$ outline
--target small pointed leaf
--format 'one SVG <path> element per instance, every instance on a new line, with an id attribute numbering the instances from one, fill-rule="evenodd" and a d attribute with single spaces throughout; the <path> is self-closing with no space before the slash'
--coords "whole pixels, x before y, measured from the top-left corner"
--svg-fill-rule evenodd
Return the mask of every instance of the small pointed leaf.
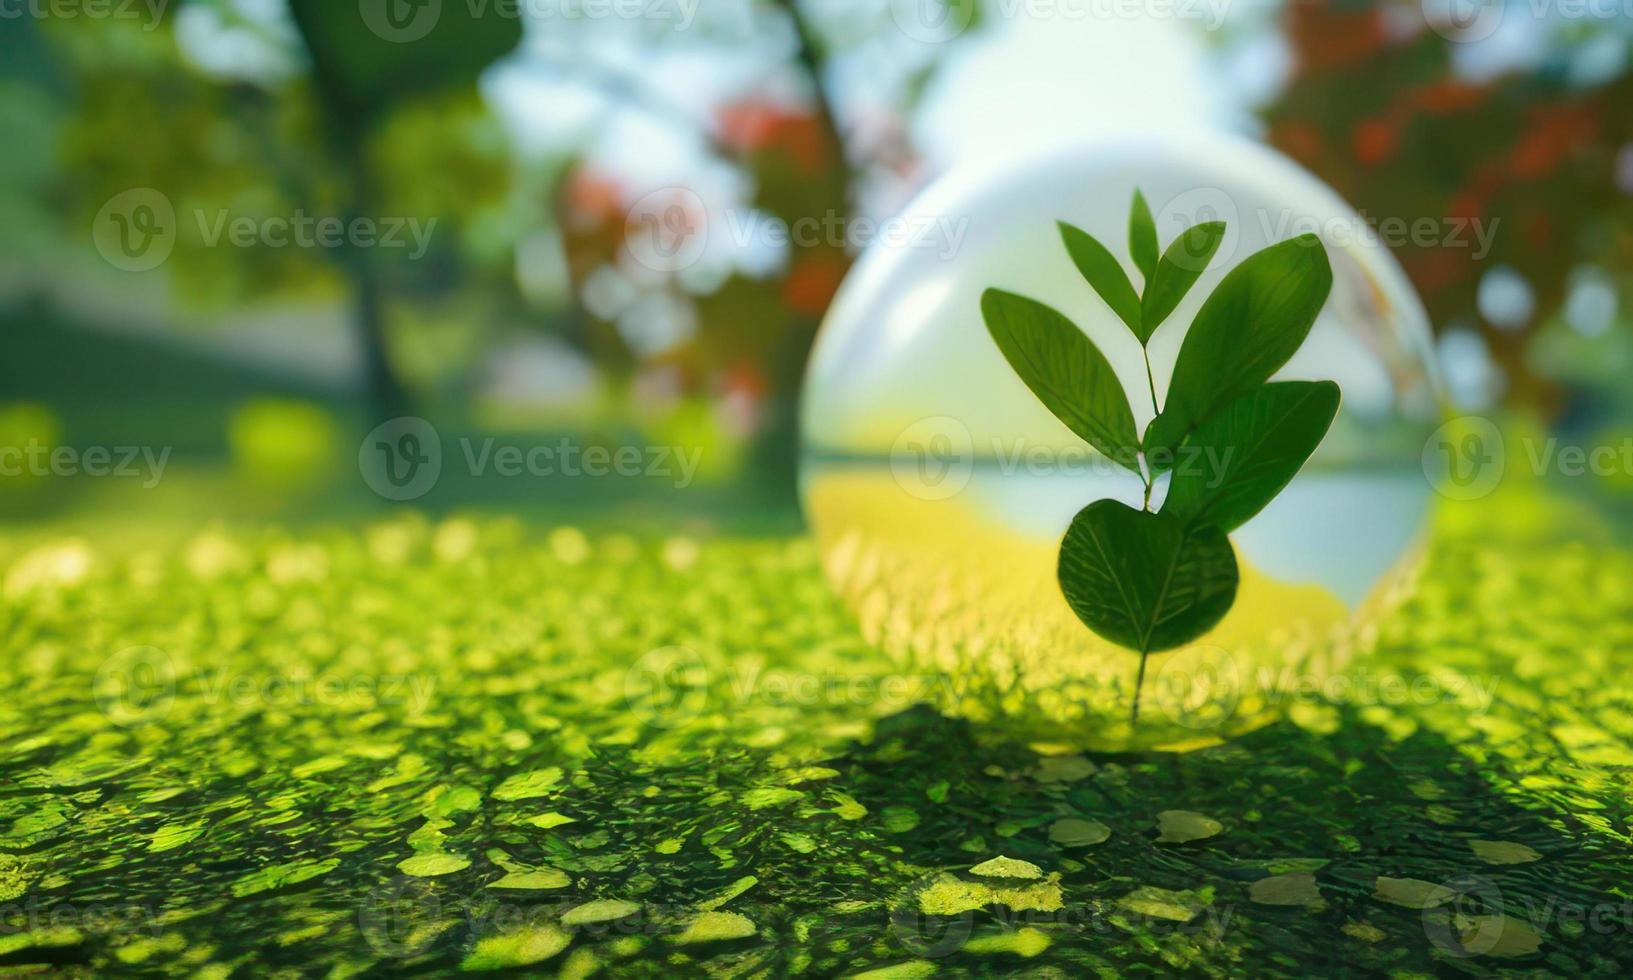
<path id="1" fill-rule="evenodd" d="M 1209 264 L 1224 238 L 1226 226 L 1223 222 L 1209 222 L 1190 227 L 1171 244 L 1148 282 L 1142 306 L 1142 327 L 1146 340 L 1176 308 Z"/>
<path id="2" fill-rule="evenodd" d="M 1157 267 L 1159 245 L 1153 215 L 1142 193 L 1137 188 L 1134 193 L 1130 221 L 1130 255 L 1141 272 L 1148 290 Z"/>
<path id="3" fill-rule="evenodd" d="M 1100 500 L 1078 513 L 1063 540 L 1058 567 L 1059 582 L 1070 607 L 1089 628 L 1105 639 L 1143 653 L 1171 649 L 1200 637 L 1220 621 L 1233 603 L 1238 583 L 1238 568 L 1226 534 L 1214 526 L 1190 529 L 1175 516 L 1138 511 L 1114 500 Z"/>
<path id="4" fill-rule="evenodd" d="M 1139 297 L 1119 262 L 1101 243 L 1085 231 L 1060 221 L 1059 229 L 1069 255 L 1083 276 L 1112 310 L 1137 337 L 1141 335 L 1141 306 Z"/>
<path id="5" fill-rule="evenodd" d="M 1324 438 L 1339 408 L 1340 388 L 1330 381 L 1317 382 L 1281 382 L 1263 385 L 1241 396 L 1199 426 L 1180 452 L 1163 511 L 1187 522 L 1216 525 L 1229 533 L 1258 513 L 1286 487 Z"/>
<path id="6" fill-rule="evenodd" d="M 1114 461 L 1138 473 L 1137 451 L 1138 441 L 1133 418 L 1124 389 L 1109 363 L 1084 333 L 1066 317 L 1042 303 L 1002 290 L 989 289 L 982 296 L 982 310 L 989 332 L 1007 361 L 1038 399 L 1076 434 Z"/>

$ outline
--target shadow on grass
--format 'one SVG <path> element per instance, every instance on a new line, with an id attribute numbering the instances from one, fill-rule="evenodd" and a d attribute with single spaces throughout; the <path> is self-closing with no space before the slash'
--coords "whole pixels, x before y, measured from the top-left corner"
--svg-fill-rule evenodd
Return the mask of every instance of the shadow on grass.
<path id="1" fill-rule="evenodd" d="M 989 969 L 992 957 L 958 951 L 948 932 L 980 938 L 1033 927 L 1050 939 L 1030 965 L 1054 964 L 1069 973 L 1090 969 L 1182 968 L 1208 974 L 1355 971 L 1485 972 L 1496 966 L 1541 966 L 1574 974 L 1625 975 L 1633 966 L 1633 906 L 1623 894 L 1633 861 L 1566 831 L 1495 792 L 1467 758 L 1439 736 L 1421 731 L 1398 743 L 1348 711 L 1336 731 L 1319 737 L 1284 721 L 1219 747 L 1180 755 L 1103 755 L 1066 763 L 1044 761 L 1024 746 L 989 741 L 982 730 L 921 708 L 885 720 L 873 738 L 832 763 L 869 811 L 913 811 L 919 822 L 893 839 L 903 862 L 960 873 L 998 853 L 1059 874 L 1065 900 L 1059 911 L 1018 914 L 995 905 L 959 921 L 919 915 L 900 939 L 904 953 L 937 952 L 947 968 Z M 1186 843 L 1159 842 L 1157 826 L 1162 811 L 1189 811 L 1218 822 L 1218 833 Z M 1071 835 L 1052 831 L 1062 819 L 1095 821 L 1110 832 L 1099 844 L 1070 846 Z M 1538 857 L 1521 863 L 1494 865 L 1478 858 L 1469 841 L 1503 842 L 1498 855 Z M 1386 884 L 1379 898 L 1379 876 L 1443 886 L 1440 892 Z M 983 950 L 1003 947 L 990 940 L 964 944 Z"/>

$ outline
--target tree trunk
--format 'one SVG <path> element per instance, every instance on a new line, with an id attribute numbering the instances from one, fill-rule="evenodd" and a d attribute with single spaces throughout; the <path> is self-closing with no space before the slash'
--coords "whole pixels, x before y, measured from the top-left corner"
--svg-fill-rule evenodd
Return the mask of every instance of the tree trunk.
<path id="1" fill-rule="evenodd" d="M 351 286 L 354 322 L 362 360 L 364 394 L 371 422 L 376 424 L 410 413 L 410 400 L 407 391 L 392 365 L 389 352 L 383 286 L 373 256 L 349 238 L 342 248 L 342 263 Z M 341 162 L 347 173 L 352 198 L 346 208 L 348 224 L 352 227 L 360 218 L 371 217 L 374 202 L 373 183 L 360 136 L 344 135 L 339 138 Z"/>
<path id="2" fill-rule="evenodd" d="M 811 317 L 785 335 L 769 366 L 772 392 L 767 425 L 755 457 L 780 491 L 796 493 L 799 434 L 799 407 L 805 369 L 821 317 Z M 834 161 L 836 186 L 830 206 L 843 220 L 849 221 L 851 204 L 851 166 L 838 120 L 823 83 L 818 43 L 800 10 L 797 0 L 776 0 L 796 29 L 798 40 L 797 58 L 808 75 L 812 88 L 813 107 L 827 137 Z"/>

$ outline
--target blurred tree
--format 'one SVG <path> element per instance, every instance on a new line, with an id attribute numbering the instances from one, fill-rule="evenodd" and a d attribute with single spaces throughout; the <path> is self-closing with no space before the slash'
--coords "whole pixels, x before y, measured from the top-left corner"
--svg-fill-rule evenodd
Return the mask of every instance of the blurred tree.
<path id="1" fill-rule="evenodd" d="M 513 49 L 521 38 L 520 22 L 493 5 L 439 4 L 434 25 L 420 30 L 414 23 L 428 13 L 422 4 L 385 0 L 376 3 L 338 4 L 330 0 L 290 0 L 291 13 L 307 45 L 319 94 L 325 141 L 346 181 L 344 212 L 350 220 L 378 216 L 378 179 L 366 146 L 391 107 L 418 94 L 471 84 L 488 64 Z M 387 353 L 383 289 L 370 252 L 349 241 L 342 252 L 353 287 L 369 392 L 378 419 L 404 414 L 408 400 Z M 370 21 L 371 6 L 384 23 Z M 404 13 L 411 19 L 401 24 L 393 18 Z"/>
<path id="2" fill-rule="evenodd" d="M 425 36 L 391 40 L 367 26 L 364 6 L 290 0 L 293 29 L 284 34 L 246 16 L 232 0 L 195 0 L 185 7 L 166 7 L 169 30 L 151 30 L 126 19 L 74 18 L 44 23 L 71 107 L 59 145 L 64 169 L 55 192 L 70 203 L 63 218 L 77 228 L 114 196 L 135 187 L 154 187 L 171 198 L 181 219 L 168 273 L 189 299 L 216 308 L 236 308 L 262 296 L 330 296 L 343 289 L 351 298 L 371 413 L 388 418 L 407 410 L 407 390 L 385 326 L 392 296 L 438 296 L 509 262 L 458 241 L 464 222 L 501 205 L 509 189 L 509 147 L 474 91 L 477 73 L 517 44 L 521 24 L 491 4 L 472 14 L 469 5 L 453 4 Z M 217 248 L 200 228 L 221 215 L 256 219 L 335 216 L 347 221 L 400 217 L 438 223 L 427 254 L 410 264 L 400 250 L 366 249 L 350 234 L 333 250 L 286 247 L 259 240 L 234 248 Z M 199 65 L 178 38 L 178 18 L 206 14 L 216 35 L 253 33 L 269 52 L 255 67 Z"/>
<path id="3" fill-rule="evenodd" d="M 1271 141 L 1329 182 L 1372 220 L 1431 218 L 1442 236 L 1456 231 L 1459 222 L 1481 221 L 1495 233 L 1489 253 L 1480 255 L 1466 229 L 1460 243 L 1390 243 L 1424 299 L 1435 325 L 1478 324 L 1506 373 L 1514 397 L 1551 411 L 1559 409 L 1559 392 L 1532 371 L 1526 353 L 1539 323 L 1559 311 L 1574 273 L 1586 265 L 1614 271 L 1627 295 L 1629 261 L 1633 258 L 1633 75 L 1627 71 L 1625 25 L 1580 23 L 1548 41 L 1547 58 L 1481 79 L 1458 70 L 1459 56 L 1469 52 L 1450 31 L 1436 32 L 1414 8 L 1323 1 L 1288 5 L 1284 17 L 1296 67 L 1284 94 L 1265 110 Z M 1596 38 L 1622 50 L 1614 71 L 1594 75 L 1572 70 L 1586 43 Z M 1508 303 L 1495 319 L 1494 283 L 1531 302 Z M 1551 34 L 1558 25 L 1529 22 L 1514 26 Z M 1508 17 L 1528 17 L 1528 9 L 1509 4 Z"/>
<path id="4" fill-rule="evenodd" d="M 705 202 L 680 193 L 656 215 L 632 205 L 649 193 L 676 190 L 624 184 L 586 162 L 565 174 L 559 195 L 561 222 L 572 280 L 579 295 L 623 294 L 618 302 L 589 302 L 576 319 L 583 344 L 614 377 L 628 381 L 653 365 L 673 372 L 681 391 L 716 398 L 723 406 L 755 406 L 740 423 L 757 431 L 760 468 L 792 488 L 797 435 L 797 406 L 801 377 L 815 332 L 859 245 L 854 218 L 867 213 L 862 191 L 892 178 L 908 191 L 917 179 L 916 156 L 905 137 L 906 119 L 947 47 L 911 39 L 888 6 L 861 9 L 777 0 L 748 0 L 721 30 L 732 38 L 718 47 L 740 51 L 764 45 L 782 52 L 701 117 L 687 104 L 656 92 L 643 80 L 598 63 L 593 45 L 560 46 L 557 64 L 566 76 L 594 82 L 614 105 L 636 108 L 700 133 L 712 158 L 746 177 L 747 197 L 723 203 L 725 212 L 696 213 Z M 783 247 L 770 261 L 735 265 L 720 275 L 699 275 L 696 268 L 672 269 L 658 275 L 629 261 L 630 252 L 653 249 L 652 237 L 668 234 L 728 237 L 746 254 L 764 245 L 768 228 Z M 865 92 L 872 105 L 843 104 L 833 96 L 833 81 L 852 56 L 865 61 L 894 56 L 894 77 Z M 690 320 L 681 342 L 649 344 L 635 318 L 653 312 Z M 657 32 L 642 40 L 643 61 L 653 62 L 669 47 L 696 49 L 706 28 L 694 26 L 688 34 Z M 677 228 L 661 228 L 662 216 L 675 216 Z M 882 201 L 886 215 L 901 199 Z M 961 11 L 969 0 L 950 0 Z M 570 38 L 576 28 L 559 25 Z"/>
<path id="5" fill-rule="evenodd" d="M 918 176 L 905 119 L 947 46 L 909 38 L 887 6 L 862 10 L 782 0 L 749 0 L 705 10 L 685 29 L 588 17 L 532 17 L 527 44 L 508 62 L 536 75 L 541 69 L 601 93 L 605 110 L 540 151 L 529 121 L 557 124 L 572 113 L 541 95 L 525 106 L 538 117 L 504 117 L 517 105 L 472 84 L 524 36 L 516 8 L 444 2 L 428 28 L 415 18 L 438 4 L 288 0 L 287 10 L 235 0 L 189 0 L 166 7 L 164 31 L 120 20 L 68 19 L 41 24 L 50 63 L 61 79 L 60 167 L 44 197 L 62 208 L 62 227 L 78 232 L 111 198 L 132 188 L 160 188 L 183 218 L 165 276 L 186 298 L 214 311 L 238 313 L 260 298 L 350 299 L 375 414 L 400 414 L 410 387 L 422 390 L 528 333 L 557 334 L 591 356 L 609 392 L 623 399 L 656 370 L 690 403 L 707 403 L 728 432 L 759 435 L 762 457 L 791 486 L 798 383 L 816 327 L 855 253 L 853 217 L 886 214 Z M 646 232 L 631 205 L 654 188 L 639 175 L 607 168 L 609 156 L 640 169 L 639 150 L 606 150 L 623 108 L 701 142 L 703 174 L 664 177 L 669 185 L 711 180 L 728 188 L 714 233 L 733 255 L 710 268 L 664 271 L 631 267 L 630 246 Z M 191 216 L 286 217 L 300 213 L 346 217 L 400 215 L 440 221 L 429 255 L 412 263 L 376 250 L 277 248 L 259 240 L 234 248 L 210 247 Z M 802 232 L 773 249 L 724 225 L 739 219 Z M 653 68 L 664 61 L 700 72 L 698 92 Z M 857 87 L 857 66 L 889 63 L 888 81 Z M 609 283 L 635 300 L 606 303 Z M 608 30 L 624 30 L 631 43 L 606 44 Z M 561 266 L 559 294 L 549 282 L 551 261 Z"/>

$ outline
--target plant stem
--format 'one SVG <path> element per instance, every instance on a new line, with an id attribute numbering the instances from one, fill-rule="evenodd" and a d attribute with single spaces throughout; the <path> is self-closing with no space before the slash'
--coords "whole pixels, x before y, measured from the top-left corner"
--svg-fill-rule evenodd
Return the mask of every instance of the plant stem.
<path id="1" fill-rule="evenodd" d="M 1158 404 L 1153 375 L 1148 349 L 1142 344 L 1142 355 L 1145 366 L 1154 415 L 1161 415 L 1161 410 Z M 1155 476 L 1154 472 L 1149 476 L 1141 474 L 1145 484 L 1143 509 L 1149 511 Z M 1137 716 L 1137 691 L 1135 712 Z M 1144 663 L 1142 658 L 1142 678 Z"/>
<path id="2" fill-rule="evenodd" d="M 1162 410 L 1159 406 L 1154 381 L 1154 377 L 1149 356 L 1148 349 L 1142 347 L 1142 355 L 1144 359 L 1152 405 L 1154 413 L 1160 415 Z"/>
<path id="3" fill-rule="evenodd" d="M 1139 716 L 1140 699 L 1149 653 L 1142 652 L 1133 700 L 1130 720 L 1131 728 L 1136 724 Z"/>

